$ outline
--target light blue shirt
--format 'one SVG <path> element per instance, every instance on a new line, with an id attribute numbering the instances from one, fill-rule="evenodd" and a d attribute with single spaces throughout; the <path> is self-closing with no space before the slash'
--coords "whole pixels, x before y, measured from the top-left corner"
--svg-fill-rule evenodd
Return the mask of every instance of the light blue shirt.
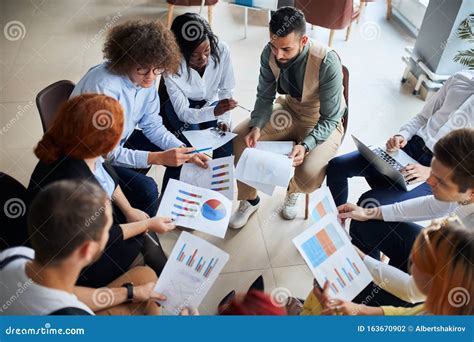
<path id="1" fill-rule="evenodd" d="M 103 166 L 104 160 L 102 157 L 98 157 L 95 164 L 95 169 L 93 173 L 100 185 L 107 194 L 110 200 L 111 199 L 112 199 L 114 191 L 115 191 L 115 183 L 113 179 Z"/>
<path id="2" fill-rule="evenodd" d="M 113 165 L 134 168 L 144 168 L 148 167 L 148 151 L 131 150 L 123 146 L 136 127 L 142 129 L 145 136 L 155 145 L 164 150 L 181 146 L 183 143 L 164 127 L 160 114 L 160 103 L 155 80 L 155 84 L 149 88 L 144 88 L 136 85 L 125 75 L 117 75 L 108 70 L 107 65 L 107 61 L 92 68 L 88 71 L 75 87 L 71 95 L 73 97 L 85 93 L 98 93 L 110 96 L 118 100 L 124 109 L 124 128 L 119 145 L 106 157 Z"/>

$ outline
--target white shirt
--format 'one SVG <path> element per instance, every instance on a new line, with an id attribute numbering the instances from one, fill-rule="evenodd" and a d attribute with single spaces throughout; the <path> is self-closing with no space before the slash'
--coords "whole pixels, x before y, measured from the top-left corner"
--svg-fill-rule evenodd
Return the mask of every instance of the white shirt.
<path id="1" fill-rule="evenodd" d="M 78 308 L 87 311 L 89 314 L 94 315 L 91 309 L 81 301 L 79 301 L 75 295 L 62 290 L 52 289 L 35 283 L 26 275 L 25 266 L 30 259 L 20 258 L 9 263 L 0 270 L 0 315 L 48 315 L 60 309 L 68 307 Z M 23 255 L 33 259 L 34 257 L 34 250 L 26 247 L 15 247 L 5 250 L 0 253 L 0 262 L 13 255 Z"/>
<path id="2" fill-rule="evenodd" d="M 470 70 L 466 70 L 457 73 L 450 77 L 440 89 L 437 93 L 433 95 L 425 105 L 420 113 L 413 118 L 406 124 L 400 128 L 399 134 L 405 137 L 406 141 L 410 139 L 415 135 L 420 136 L 424 141 L 426 146 L 432 151 L 434 146 L 437 141 L 448 133 L 456 129 L 468 127 L 473 127 L 474 119 L 474 71 Z"/>
<path id="3" fill-rule="evenodd" d="M 417 198 L 381 207 L 382 214 L 384 221 L 400 222 L 407 221 L 417 221 L 428 220 L 442 217 L 453 214 L 458 216 L 467 229 L 474 229 L 474 203 L 466 205 L 462 205 L 455 202 L 443 202 L 435 199 L 433 195 Z M 365 256 L 364 261 L 376 284 L 382 288 L 403 300 L 412 303 L 423 302 L 427 297 L 418 289 L 412 276 L 396 268 L 368 256 Z"/>
<path id="4" fill-rule="evenodd" d="M 201 109 L 189 108 L 190 105 L 189 100 L 193 100 L 197 101 L 206 100 L 208 105 L 218 100 L 227 99 L 232 97 L 235 86 L 235 80 L 232 63 L 229 50 L 225 43 L 219 41 L 220 61 L 217 65 L 212 56 L 209 57 L 207 65 L 202 78 L 196 70 L 186 67 L 186 61 L 182 61 L 178 74 L 165 77 L 165 83 L 169 97 L 178 118 L 183 122 L 191 124 L 196 124 L 216 120 L 230 122 L 230 111 L 218 117 L 214 116 L 214 110 L 215 106 L 205 106 Z"/>
<path id="5" fill-rule="evenodd" d="M 416 303 L 425 301 L 426 297 L 417 287 L 412 276 L 392 266 L 366 255 L 363 260 L 373 278 L 374 283 L 386 291 L 407 302 L 412 303 Z"/>
<path id="6" fill-rule="evenodd" d="M 445 202 L 437 200 L 433 195 L 428 195 L 388 205 L 381 206 L 381 209 L 383 220 L 389 222 L 409 222 L 429 220 L 440 218 L 453 214 L 457 215 L 466 227 L 467 228 L 474 229 L 474 203 L 466 205 L 462 205 L 456 202 Z"/>

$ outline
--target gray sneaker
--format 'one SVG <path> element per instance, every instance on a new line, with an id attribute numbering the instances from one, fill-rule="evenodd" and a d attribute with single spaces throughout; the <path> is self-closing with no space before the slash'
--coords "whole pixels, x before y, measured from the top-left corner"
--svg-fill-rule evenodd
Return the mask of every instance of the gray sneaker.
<path id="1" fill-rule="evenodd" d="M 232 215 L 229 224 L 229 228 L 236 229 L 240 229 L 244 227 L 247 223 L 251 215 L 256 212 L 259 207 L 260 203 L 256 205 L 254 205 L 250 204 L 247 200 L 243 200 L 241 201 L 240 202 L 239 207 L 236 212 Z"/>
<path id="2" fill-rule="evenodd" d="M 299 193 L 295 193 L 289 194 L 287 192 L 284 202 L 283 208 L 281 213 L 283 218 L 287 220 L 292 220 L 296 217 L 298 209 L 298 207 L 297 202 L 300 195 Z"/>

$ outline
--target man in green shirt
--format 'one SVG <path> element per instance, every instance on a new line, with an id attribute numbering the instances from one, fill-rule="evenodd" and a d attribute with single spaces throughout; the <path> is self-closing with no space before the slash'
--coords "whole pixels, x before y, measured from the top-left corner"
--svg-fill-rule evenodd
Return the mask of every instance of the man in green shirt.
<path id="1" fill-rule="evenodd" d="M 290 220 L 296 218 L 298 197 L 302 193 L 310 193 L 319 188 L 324 179 L 327 163 L 336 153 L 341 141 L 343 130 L 341 121 L 346 109 L 343 93 L 343 83 L 342 65 L 337 54 L 319 43 L 310 41 L 306 34 L 306 22 L 302 12 L 292 7 L 283 7 L 273 14 L 270 23 L 270 41 L 262 52 L 260 72 L 256 103 L 250 118 L 241 123 L 234 131 L 239 134 L 234 140 L 235 163 L 237 163 L 244 149 L 248 147 L 255 147 L 257 141 L 274 141 L 293 140 L 295 145 L 289 157 L 293 159 L 295 173 L 289 184 L 282 211 L 283 218 Z M 256 189 L 238 181 L 238 198 L 241 202 L 237 211 L 230 220 L 230 228 L 239 229 L 245 226 L 250 216 L 258 209 L 259 199 Z M 276 93 L 281 94 L 274 103 Z"/>

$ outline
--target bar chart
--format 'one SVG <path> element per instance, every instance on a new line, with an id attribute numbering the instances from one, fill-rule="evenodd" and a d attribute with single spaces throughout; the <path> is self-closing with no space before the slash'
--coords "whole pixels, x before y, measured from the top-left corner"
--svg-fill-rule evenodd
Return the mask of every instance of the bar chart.
<path id="1" fill-rule="evenodd" d="M 210 260 L 206 260 L 203 256 L 198 256 L 198 249 L 194 249 L 190 254 L 186 250 L 186 243 L 184 243 L 181 248 L 176 259 L 179 262 L 192 269 L 196 272 L 207 278 L 209 277 L 216 266 L 220 258 L 215 257 L 211 257 Z"/>
<path id="2" fill-rule="evenodd" d="M 213 167 L 212 166 L 211 172 L 212 170 L 211 183 L 211 190 L 218 191 L 225 191 L 230 189 L 230 183 L 231 181 L 229 168 L 233 166 L 228 163 L 224 163 L 226 164 L 217 165 Z"/>
<path id="3" fill-rule="evenodd" d="M 202 203 L 199 199 L 203 196 L 196 194 L 192 193 L 179 189 L 178 194 L 175 199 L 175 203 L 173 205 L 173 210 L 171 214 L 177 217 L 195 217 L 198 213 L 200 207 Z"/>

